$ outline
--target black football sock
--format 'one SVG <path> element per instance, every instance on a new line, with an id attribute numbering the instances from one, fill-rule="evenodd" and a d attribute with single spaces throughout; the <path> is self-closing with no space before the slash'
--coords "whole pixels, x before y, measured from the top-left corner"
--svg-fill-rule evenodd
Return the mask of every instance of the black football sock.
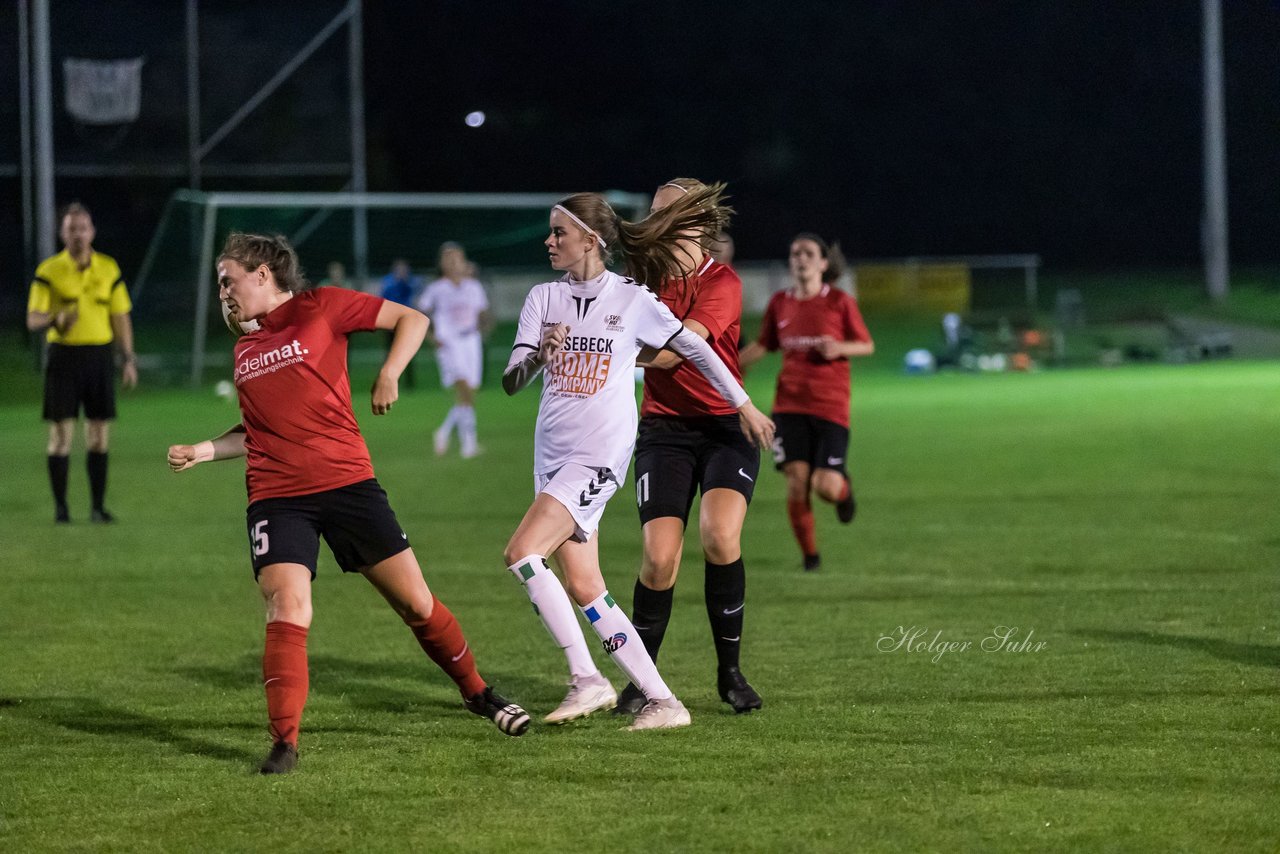
<path id="1" fill-rule="evenodd" d="M 739 657 L 745 602 L 745 572 L 743 562 L 741 558 L 733 562 L 723 565 L 705 562 L 705 592 L 706 606 L 720 669 L 739 666 Z"/>
<path id="2" fill-rule="evenodd" d="M 48 474 L 53 495 L 57 508 L 63 508 L 66 504 L 66 500 L 69 465 L 69 458 L 65 455 L 47 455 L 47 462 Z"/>
<path id="3" fill-rule="evenodd" d="M 92 509 L 100 511 L 104 509 L 104 500 L 107 483 L 108 461 L 108 452 L 104 451 L 100 452 L 88 451 L 86 461 L 86 466 L 89 480 L 92 504 Z"/>
<path id="4" fill-rule="evenodd" d="M 661 645 L 668 625 L 672 610 L 674 587 L 663 591 L 652 590 L 637 579 L 634 587 L 633 602 L 632 623 L 640 637 L 651 659 L 656 663 Z"/>

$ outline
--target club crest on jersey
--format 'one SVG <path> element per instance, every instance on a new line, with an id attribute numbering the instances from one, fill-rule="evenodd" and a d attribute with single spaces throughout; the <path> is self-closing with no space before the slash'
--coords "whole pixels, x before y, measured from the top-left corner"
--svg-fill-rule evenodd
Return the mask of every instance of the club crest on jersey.
<path id="1" fill-rule="evenodd" d="M 624 328 L 621 323 L 622 319 L 620 315 L 615 314 L 611 314 L 605 317 L 605 324 L 607 331 L 616 332 L 624 331 Z"/>
<path id="2" fill-rule="evenodd" d="M 602 642 L 603 648 L 606 654 L 611 655 L 626 644 L 628 637 L 625 632 L 619 632 Z"/>

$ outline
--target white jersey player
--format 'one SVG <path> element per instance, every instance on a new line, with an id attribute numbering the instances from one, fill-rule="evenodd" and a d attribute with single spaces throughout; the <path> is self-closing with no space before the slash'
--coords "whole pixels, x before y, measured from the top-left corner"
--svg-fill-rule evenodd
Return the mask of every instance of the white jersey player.
<path id="1" fill-rule="evenodd" d="M 435 346 L 443 386 L 455 390 L 455 404 L 432 437 L 436 455 L 446 454 L 452 431 L 457 430 L 462 458 L 472 458 L 479 453 L 473 397 L 481 385 L 483 369 L 483 337 L 491 327 L 488 298 L 481 283 L 469 275 L 470 265 L 460 244 L 449 242 L 441 246 L 439 260 L 442 276 L 424 289 L 418 301 L 418 309 L 432 319 L 430 340 Z"/>
<path id="2" fill-rule="evenodd" d="M 562 705 L 544 718 L 549 723 L 562 723 L 614 705 L 618 695 L 593 662 L 568 595 L 545 561 L 553 554 L 563 573 L 567 589 L 603 642 L 605 650 L 648 699 L 631 730 L 685 726 L 691 716 L 662 679 L 626 615 L 608 594 L 599 565 L 597 528 L 606 503 L 623 482 L 635 442 L 637 420 L 633 373 L 640 346 L 670 347 L 695 366 L 738 411 L 744 432 L 763 449 L 772 445 L 773 423 L 756 409 L 728 369 L 699 335 L 688 331 L 648 289 L 605 268 L 606 253 L 616 246 L 631 268 L 663 276 L 679 268 L 674 253 L 682 236 L 718 233 L 727 222 L 727 209 L 720 205 L 721 185 L 690 194 L 639 225 L 622 221 L 598 194 L 575 194 L 554 207 L 550 216 L 551 235 L 545 241 L 553 268 L 567 272 L 561 280 L 534 286 L 525 301 L 512 354 L 503 378 L 504 389 L 512 395 L 542 373 L 543 385 L 535 439 L 535 499 L 504 552 L 508 567 L 523 583 L 536 611 L 568 660 L 571 688 Z"/>

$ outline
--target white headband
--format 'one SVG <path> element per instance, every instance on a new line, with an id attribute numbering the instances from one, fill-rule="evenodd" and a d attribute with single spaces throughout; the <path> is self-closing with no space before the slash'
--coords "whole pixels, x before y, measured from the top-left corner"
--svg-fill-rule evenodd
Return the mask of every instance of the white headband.
<path id="1" fill-rule="evenodd" d="M 667 187 L 671 187 L 677 189 L 683 193 L 681 194 L 688 194 L 689 190 L 681 185 L 673 182 L 669 182 L 660 186 L 659 189 Z"/>
<path id="2" fill-rule="evenodd" d="M 607 248 L 607 243 L 598 233 L 584 222 L 578 217 L 562 205 L 557 204 L 553 206 L 553 210 L 558 210 L 562 212 L 586 232 L 596 238 L 602 248 Z"/>

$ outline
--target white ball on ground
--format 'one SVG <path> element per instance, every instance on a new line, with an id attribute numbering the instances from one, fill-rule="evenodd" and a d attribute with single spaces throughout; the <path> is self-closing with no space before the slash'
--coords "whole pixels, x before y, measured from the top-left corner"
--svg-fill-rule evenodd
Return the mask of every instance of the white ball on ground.
<path id="1" fill-rule="evenodd" d="M 228 380 L 221 380 L 216 383 L 215 388 L 215 394 L 219 397 L 225 400 L 229 400 L 234 399 L 236 395 L 236 391 L 232 382 Z"/>
<path id="2" fill-rule="evenodd" d="M 921 348 L 908 351 L 905 356 L 904 363 L 906 372 L 915 374 L 932 373 L 936 367 L 936 361 L 931 351 Z"/>

